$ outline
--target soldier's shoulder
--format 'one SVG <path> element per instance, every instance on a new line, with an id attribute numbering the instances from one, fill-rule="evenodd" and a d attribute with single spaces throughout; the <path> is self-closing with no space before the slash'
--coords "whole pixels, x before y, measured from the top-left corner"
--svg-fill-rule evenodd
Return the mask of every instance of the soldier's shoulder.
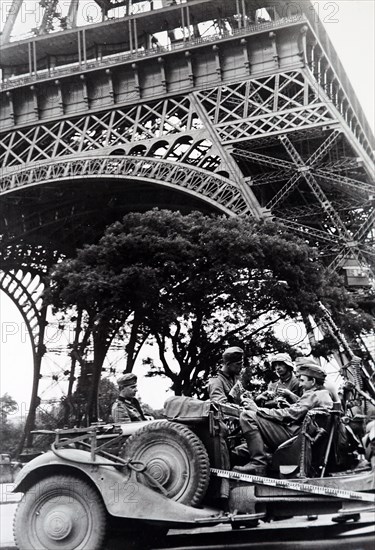
<path id="1" fill-rule="evenodd" d="M 216 373 L 216 374 L 212 376 L 208 379 L 208 383 L 214 383 L 220 381 L 222 379 L 222 375 L 221 377 L 220 373 Z"/>

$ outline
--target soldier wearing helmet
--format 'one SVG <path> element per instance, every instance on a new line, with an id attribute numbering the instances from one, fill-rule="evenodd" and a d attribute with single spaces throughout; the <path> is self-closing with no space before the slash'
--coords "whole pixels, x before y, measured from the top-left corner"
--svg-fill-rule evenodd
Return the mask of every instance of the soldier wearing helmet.
<path id="1" fill-rule="evenodd" d="M 147 420 L 138 399 L 135 396 L 137 392 L 137 376 L 132 373 L 127 373 L 120 377 L 117 381 L 119 389 L 119 395 L 112 407 L 112 411 L 111 413 L 113 421 L 117 423 L 130 423 L 128 422 Z"/>
<path id="2" fill-rule="evenodd" d="M 289 354 L 285 353 L 278 353 L 269 357 L 268 361 L 278 380 L 269 382 L 267 390 L 258 395 L 255 399 L 256 403 L 260 406 L 269 408 L 276 407 L 283 407 L 296 402 L 301 395 L 302 391 L 298 379 L 294 374 L 294 365 Z"/>
<path id="3" fill-rule="evenodd" d="M 216 376 L 209 379 L 208 384 L 208 389 L 209 399 L 221 403 L 236 403 L 236 399 L 231 392 L 236 384 L 239 380 L 239 376 L 243 367 L 244 352 L 240 347 L 234 346 L 226 349 L 223 354 L 223 366 Z"/>
<path id="4" fill-rule="evenodd" d="M 286 408 L 259 408 L 255 402 L 249 402 L 246 409 L 241 413 L 240 423 L 247 445 L 250 457 L 250 462 L 243 466 L 237 466 L 234 470 L 249 474 L 266 475 L 267 464 L 264 443 L 272 453 L 282 443 L 299 433 L 303 421 L 308 411 L 315 408 L 331 409 L 333 404 L 330 394 L 324 387 L 326 375 L 321 367 L 307 358 L 306 362 L 300 362 L 298 374 L 300 384 L 303 390 L 302 396 L 293 404 Z"/>

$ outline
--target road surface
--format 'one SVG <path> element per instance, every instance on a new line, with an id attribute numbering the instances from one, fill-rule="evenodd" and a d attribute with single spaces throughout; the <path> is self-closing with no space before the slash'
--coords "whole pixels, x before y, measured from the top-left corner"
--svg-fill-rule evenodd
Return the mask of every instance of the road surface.
<path id="1" fill-rule="evenodd" d="M 323 515 L 312 521 L 305 516 L 271 523 L 260 523 L 257 528 L 232 530 L 230 526 L 223 525 L 212 528 L 200 528 L 188 531 L 181 531 L 171 530 L 168 535 L 163 541 L 149 540 L 149 548 L 160 550 L 238 550 L 335 550 L 375 550 L 375 513 L 363 513 L 358 523 L 349 522 L 342 525 L 331 522 L 332 516 Z M 17 502 L 21 495 L 14 495 L 11 491 L 12 485 L 8 484 L 0 486 L 1 503 L 0 508 L 0 550 L 16 550 L 12 529 L 13 517 L 17 506 Z M 146 550 L 144 542 L 134 545 L 122 537 L 113 537 L 109 540 L 105 550 Z"/>

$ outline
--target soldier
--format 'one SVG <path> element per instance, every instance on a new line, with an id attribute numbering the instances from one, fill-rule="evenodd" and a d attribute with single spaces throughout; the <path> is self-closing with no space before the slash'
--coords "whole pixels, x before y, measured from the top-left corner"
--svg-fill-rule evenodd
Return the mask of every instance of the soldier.
<path id="1" fill-rule="evenodd" d="M 325 372 L 317 365 L 308 362 L 299 366 L 298 378 L 304 393 L 297 402 L 286 408 L 281 409 L 273 408 L 259 408 L 255 402 L 247 404 L 247 409 L 242 412 L 240 418 L 240 423 L 247 445 L 251 461 L 243 466 L 236 466 L 234 470 L 248 474 L 265 475 L 267 465 L 264 442 L 273 453 L 280 444 L 294 436 L 300 431 L 303 420 L 309 410 L 315 408 L 332 408 L 333 403 L 328 391 L 323 387 L 326 376 Z"/>
<path id="2" fill-rule="evenodd" d="M 244 352 L 240 347 L 234 346 L 226 349 L 223 354 L 223 366 L 216 376 L 209 379 L 208 384 L 208 389 L 209 399 L 221 403 L 234 403 L 239 404 L 239 397 L 233 396 L 233 391 L 232 391 L 239 379 L 239 376 L 243 367 L 243 362 Z"/>
<path id="3" fill-rule="evenodd" d="M 302 393 L 299 382 L 293 371 L 294 366 L 290 356 L 286 353 L 279 353 L 270 357 L 269 362 L 276 374 L 278 379 L 269 383 L 266 391 L 258 395 L 255 399 L 256 403 L 260 406 L 268 408 L 286 406 L 296 402 Z"/>
<path id="4" fill-rule="evenodd" d="M 135 421 L 142 421 L 147 419 L 138 400 L 135 396 L 137 391 L 137 376 L 132 373 L 127 373 L 120 377 L 117 381 L 119 389 L 119 396 L 112 407 L 112 418 L 114 422 L 121 423 L 127 423 Z"/>

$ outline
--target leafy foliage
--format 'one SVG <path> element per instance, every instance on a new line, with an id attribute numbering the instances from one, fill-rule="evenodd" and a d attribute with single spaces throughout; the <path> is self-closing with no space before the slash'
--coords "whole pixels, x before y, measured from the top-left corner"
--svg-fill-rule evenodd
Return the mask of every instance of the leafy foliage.
<path id="1" fill-rule="evenodd" d="M 346 299 L 345 292 L 333 276 L 327 278 L 316 251 L 275 223 L 254 221 L 247 218 L 210 217 L 197 212 L 184 216 L 176 212 L 156 209 L 145 213 L 129 213 L 123 220 L 108 227 L 100 242 L 77 251 L 77 257 L 61 263 L 52 272 L 48 298 L 55 307 L 63 310 L 75 305 L 87 313 L 87 325 L 94 336 L 94 370 L 98 389 L 102 360 L 112 338 L 126 321 L 128 325 L 126 348 L 128 359 L 127 370 L 131 370 L 140 348 L 148 334 L 152 335 L 159 348 L 159 362 L 150 361 L 150 376 L 162 372 L 171 379 L 175 393 L 203 396 L 206 379 L 217 367 L 224 346 L 238 344 L 244 347 L 249 358 L 284 349 L 286 345 L 276 339 L 272 328 L 278 320 L 318 313 L 318 300 L 341 309 Z"/>
<path id="2" fill-rule="evenodd" d="M 19 423 L 16 423 L 9 420 L 9 417 L 18 412 L 18 404 L 7 392 L 0 397 L 0 454 L 10 454 L 13 459 L 16 455 L 17 447 L 24 427 Z"/>
<path id="3" fill-rule="evenodd" d="M 18 404 L 7 392 L 0 397 L 0 413 L 1 419 L 2 421 L 6 421 L 9 415 L 14 413 L 19 410 L 18 409 Z"/>

